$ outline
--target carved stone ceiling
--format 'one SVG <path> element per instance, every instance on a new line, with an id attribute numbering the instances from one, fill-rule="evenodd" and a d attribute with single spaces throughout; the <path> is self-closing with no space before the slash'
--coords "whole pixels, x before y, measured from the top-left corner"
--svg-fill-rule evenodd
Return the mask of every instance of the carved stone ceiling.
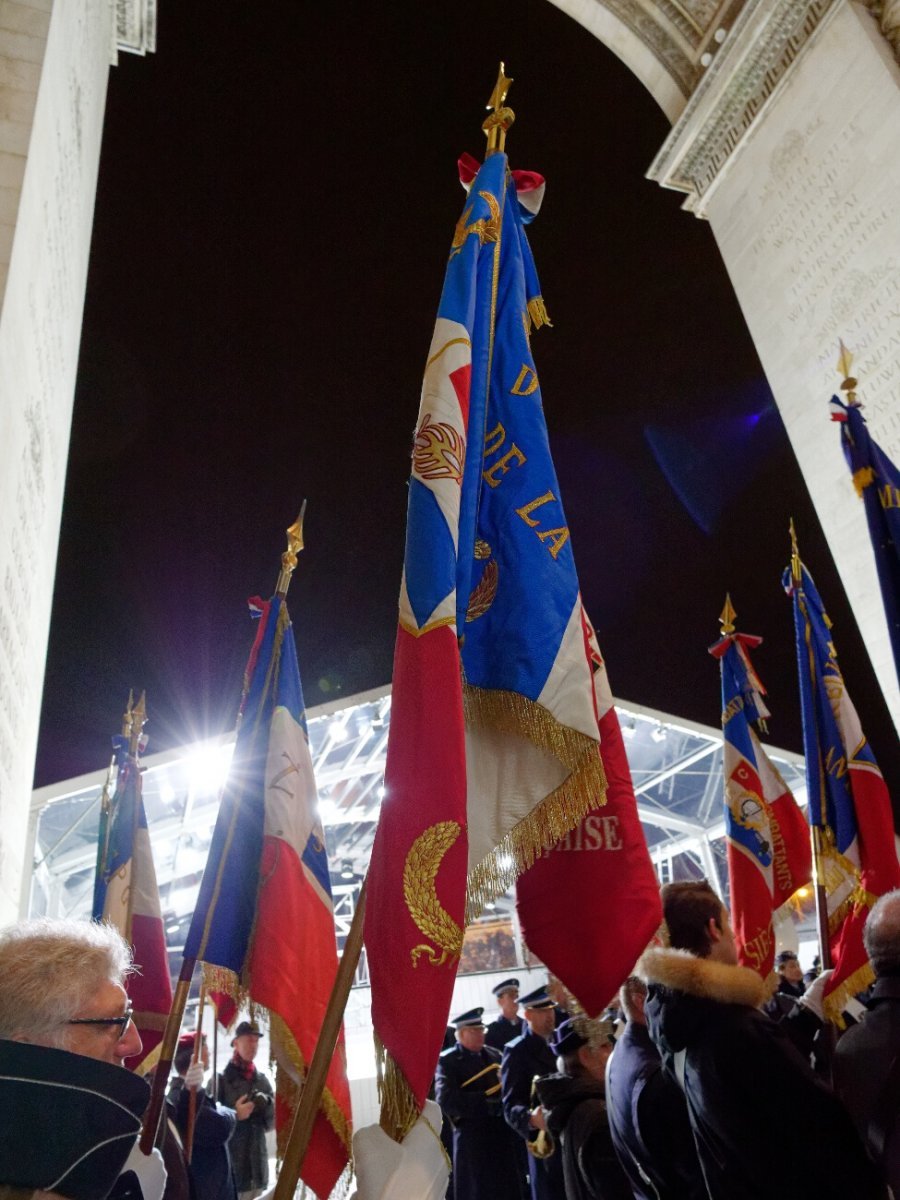
<path id="1" fill-rule="evenodd" d="M 674 123 L 693 91 L 706 65 L 744 4 L 744 0 L 551 0 L 601 40 L 634 71 Z"/>

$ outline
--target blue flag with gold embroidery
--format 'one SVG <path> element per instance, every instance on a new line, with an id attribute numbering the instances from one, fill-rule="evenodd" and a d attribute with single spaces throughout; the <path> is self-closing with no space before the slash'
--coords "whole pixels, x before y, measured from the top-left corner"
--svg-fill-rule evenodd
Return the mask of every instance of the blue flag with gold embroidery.
<path id="1" fill-rule="evenodd" d="M 413 450 L 384 798 L 369 874 L 365 935 L 372 986 L 373 1025 L 386 1054 L 381 1120 L 400 1137 L 424 1102 L 441 1045 L 466 922 L 606 798 L 591 657 L 569 532 L 549 447 L 538 376 L 530 342 L 533 328 L 548 322 L 522 220 L 539 176 L 510 174 L 505 154 L 496 153 L 477 171 L 453 235 L 432 344 L 427 359 Z M 409 994 L 416 994 L 421 1018 L 413 1031 L 405 1017 Z"/>
<path id="2" fill-rule="evenodd" d="M 844 404 L 838 397 L 831 397 L 832 420 L 840 422 L 842 447 L 857 493 L 863 499 L 896 669 L 900 679 L 900 472 L 871 437 L 859 403 Z"/>

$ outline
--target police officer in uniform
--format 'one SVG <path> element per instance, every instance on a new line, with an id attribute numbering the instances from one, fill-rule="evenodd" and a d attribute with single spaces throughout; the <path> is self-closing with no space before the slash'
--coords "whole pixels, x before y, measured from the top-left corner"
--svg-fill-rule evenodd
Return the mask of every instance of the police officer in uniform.
<path id="1" fill-rule="evenodd" d="M 556 1072 L 556 1057 L 548 1042 L 555 1029 L 555 1003 L 544 986 L 520 998 L 526 1024 L 524 1033 L 504 1048 L 501 1066 L 503 1116 L 528 1149 L 528 1170 L 532 1200 L 566 1200 L 561 1156 L 547 1132 L 545 1116 L 533 1089 L 533 1079 Z"/>
<path id="2" fill-rule="evenodd" d="M 454 1200 L 519 1200 L 514 1140 L 503 1119 L 500 1100 L 500 1053 L 485 1045 L 485 1028 L 482 1021 L 483 1008 L 479 1007 L 455 1017 L 452 1022 L 456 1029 L 456 1044 L 440 1054 L 436 1076 L 436 1098 L 445 1116 L 452 1123 L 453 1169 L 449 1196 Z"/>
<path id="3" fill-rule="evenodd" d="M 524 1019 L 518 1015 L 519 1001 L 519 979 L 510 978 L 496 985 L 492 990 L 500 1010 L 500 1015 L 488 1025 L 485 1040 L 487 1045 L 502 1052 L 505 1046 L 524 1032 Z"/>

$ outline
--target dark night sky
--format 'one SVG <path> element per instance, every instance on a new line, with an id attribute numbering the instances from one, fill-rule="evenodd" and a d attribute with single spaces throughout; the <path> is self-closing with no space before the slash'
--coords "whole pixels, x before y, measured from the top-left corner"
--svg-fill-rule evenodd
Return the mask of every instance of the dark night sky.
<path id="1" fill-rule="evenodd" d="M 717 667 L 706 653 L 729 589 L 742 627 L 766 638 L 755 662 L 770 692 L 772 742 L 801 749 L 789 601 L 779 586 L 794 515 L 803 553 L 830 610 L 847 683 L 886 775 L 900 781 L 900 749 L 709 227 L 680 210 L 681 197 L 643 179 L 669 128 L 652 98 L 612 53 L 546 0 L 326 5 L 162 0 L 157 54 L 143 60 L 124 55 L 111 73 L 37 766 L 37 785 L 104 766 L 129 686 L 148 689 L 150 751 L 231 728 L 252 633 L 244 599 L 273 589 L 287 526 L 307 496 L 306 548 L 290 594 L 308 705 L 389 682 L 403 548 L 408 457 L 421 380 L 452 230 L 463 201 L 454 166 L 461 151 L 482 155 L 481 118 L 502 57 L 516 82 L 508 98 L 518 117 L 508 142 L 511 164 L 545 173 L 548 195 L 530 235 L 553 327 L 533 339 L 549 430 L 584 594 L 619 697 L 714 725 L 719 713 Z"/>

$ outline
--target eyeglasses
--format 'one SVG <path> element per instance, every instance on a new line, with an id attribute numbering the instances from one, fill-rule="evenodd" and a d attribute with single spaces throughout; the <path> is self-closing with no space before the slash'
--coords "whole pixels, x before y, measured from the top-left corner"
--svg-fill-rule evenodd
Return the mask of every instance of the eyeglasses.
<path id="1" fill-rule="evenodd" d="M 86 1025 L 106 1027 L 118 1027 L 118 1037 L 120 1041 L 124 1037 L 133 1018 L 133 1007 L 129 1006 L 121 1016 L 114 1017 L 82 1018 L 69 1019 L 66 1023 L 70 1025 Z"/>

